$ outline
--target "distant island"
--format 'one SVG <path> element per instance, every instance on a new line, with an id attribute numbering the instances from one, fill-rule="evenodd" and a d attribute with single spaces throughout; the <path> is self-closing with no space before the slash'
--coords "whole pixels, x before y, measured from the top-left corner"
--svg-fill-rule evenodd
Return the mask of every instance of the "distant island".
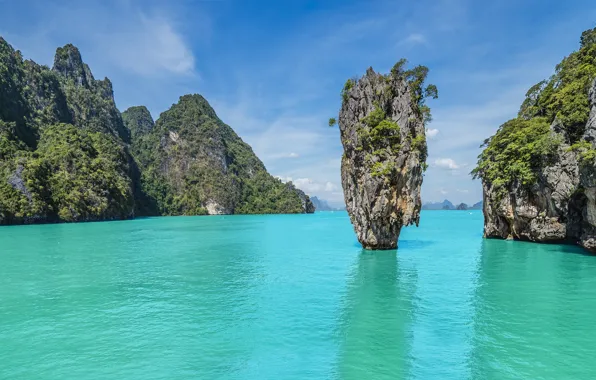
<path id="1" fill-rule="evenodd" d="M 470 206 L 465 203 L 461 203 L 456 206 L 449 200 L 445 199 L 444 201 L 440 202 L 427 202 L 422 205 L 422 210 L 482 210 L 483 205 L 482 201 L 476 203 Z"/>
<path id="2" fill-rule="evenodd" d="M 311 196 L 310 199 L 315 208 L 316 211 L 345 211 L 345 207 L 341 207 L 339 208 L 330 206 L 326 200 L 320 199 L 316 196 Z"/>

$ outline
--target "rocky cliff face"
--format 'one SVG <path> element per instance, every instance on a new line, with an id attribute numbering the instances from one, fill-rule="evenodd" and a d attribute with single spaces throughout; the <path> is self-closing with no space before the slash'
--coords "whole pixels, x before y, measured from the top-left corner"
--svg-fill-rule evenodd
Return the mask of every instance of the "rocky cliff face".
<path id="1" fill-rule="evenodd" d="M 362 78 L 348 81 L 342 94 L 343 100 L 338 122 L 344 151 L 341 167 L 342 182 L 347 209 L 358 239 L 365 249 L 396 249 L 401 227 L 413 224 L 418 225 L 421 206 L 420 191 L 426 159 L 426 142 L 423 116 L 418 99 L 414 99 L 417 93 L 407 79 L 408 75 L 401 71 L 401 67 L 397 67 L 388 75 L 377 74 L 370 68 Z"/>
<path id="2" fill-rule="evenodd" d="M 83 62 L 79 50 L 74 46 L 69 44 L 57 49 L 52 70 L 57 74 L 61 81 L 63 90 L 66 95 L 67 105 L 73 120 L 74 125 L 86 128 L 92 131 L 111 134 L 125 143 L 130 143 L 130 132 L 125 127 L 114 100 L 112 83 L 107 77 L 102 80 L 96 80 L 87 64 Z"/>
<path id="3" fill-rule="evenodd" d="M 590 72 L 590 67 L 596 71 L 596 40 L 586 39 L 580 50 L 573 53 L 560 64 L 554 77 L 548 82 L 541 82 L 530 90 L 517 118 L 505 123 L 494 136 L 486 142 L 486 148 L 479 158 L 479 165 L 473 173 L 482 179 L 485 223 L 484 231 L 485 237 L 524 240 L 539 242 L 565 242 L 580 245 L 596 253 L 596 125 L 596 82 Z M 584 33 L 596 35 L 596 29 Z M 583 66 L 582 72 L 576 69 Z"/>
<path id="4" fill-rule="evenodd" d="M 590 90 L 591 113 L 583 135 L 578 143 L 570 144 L 570 136 L 557 118 L 550 126 L 552 139 L 559 142 L 552 157 L 542 166 L 537 169 L 536 182 L 529 186 L 517 179 L 509 184 L 505 192 L 498 191 L 492 182 L 484 179 L 482 184 L 484 192 L 484 233 L 486 237 L 526 240 L 537 242 L 563 242 L 576 243 L 592 251 L 596 251 L 596 168 L 593 159 L 581 159 L 595 148 L 596 124 L 596 80 Z M 582 149 L 573 149 L 581 145 Z"/>
<path id="5" fill-rule="evenodd" d="M 577 226 L 573 230 L 579 232 L 579 242 L 585 248 L 596 253 L 596 165 L 593 160 L 588 159 L 580 160 L 579 181 L 578 194 L 573 201 L 574 211 L 577 214 L 581 211 L 581 215 L 577 215 L 576 219 Z M 592 107 L 586 128 L 583 139 L 589 146 L 593 153 L 596 148 L 596 78 L 590 92 L 590 101 Z M 583 191 L 583 196 L 580 195 Z"/>
<path id="6" fill-rule="evenodd" d="M 308 196 L 293 187 L 287 186 L 267 173 L 265 167 L 252 150 L 230 127 L 221 121 L 206 99 L 199 95 L 184 95 L 154 123 L 145 107 L 133 107 L 123 113 L 124 120 L 132 135 L 132 150 L 142 172 L 142 187 L 152 200 L 158 214 L 181 215 L 251 213 L 296 213 L 313 212 Z"/>
<path id="7" fill-rule="evenodd" d="M 294 184 L 290 182 L 286 184 L 290 190 L 292 192 L 296 193 L 301 201 L 301 205 L 302 213 L 313 213 L 317 210 L 314 204 L 311 200 L 309 196 L 301 190 L 297 188 L 293 185 Z"/>

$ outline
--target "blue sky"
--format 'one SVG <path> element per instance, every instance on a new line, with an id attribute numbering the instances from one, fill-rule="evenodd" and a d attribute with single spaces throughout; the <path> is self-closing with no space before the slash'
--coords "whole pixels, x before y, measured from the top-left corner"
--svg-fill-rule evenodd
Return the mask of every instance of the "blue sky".
<path id="1" fill-rule="evenodd" d="M 364 73 L 368 66 L 385 73 L 403 56 L 413 64 L 424 64 L 430 68 L 429 81 L 439 87 L 439 99 L 429 102 L 435 119 L 429 126 L 429 169 L 426 173 L 422 191 L 423 201 L 437 201 L 447 198 L 454 202 L 473 203 L 481 199 L 481 186 L 468 175 L 474 164 L 483 140 L 493 134 L 501 123 L 514 116 L 528 87 L 552 74 L 555 64 L 577 47 L 581 31 L 596 26 L 596 4 L 591 0 L 556 1 L 546 0 L 498 0 L 492 1 L 452 0 L 388 1 L 383 0 L 275 1 L 195 0 L 177 1 L 141 0 L 69 1 L 0 0 L 0 34 L 28 58 L 51 66 L 55 48 L 70 42 L 77 45 L 97 78 L 109 77 L 113 82 L 117 104 L 121 111 L 132 105 L 147 105 L 155 119 L 185 93 L 200 93 L 208 99 L 222 120 L 231 125 L 242 138 L 250 144 L 272 174 L 291 180 L 307 192 L 339 205 L 343 199 L 339 172 L 341 152 L 338 129 L 326 127 L 328 118 L 337 115 L 340 105 L 340 91 L 346 79 Z"/>

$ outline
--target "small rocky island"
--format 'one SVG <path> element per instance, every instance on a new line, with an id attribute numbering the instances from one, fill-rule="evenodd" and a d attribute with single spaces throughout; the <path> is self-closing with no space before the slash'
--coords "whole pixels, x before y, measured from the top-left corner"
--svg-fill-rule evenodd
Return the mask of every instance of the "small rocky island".
<path id="1" fill-rule="evenodd" d="M 557 66 L 555 74 L 548 81 L 542 81 L 530 88 L 516 118 L 504 123 L 495 135 L 485 141 L 485 147 L 472 174 L 482 180 L 483 188 L 485 225 L 484 230 L 485 237 L 524 240 L 538 242 L 560 242 L 578 244 L 591 251 L 596 252 L 596 29 L 584 31 L 581 37 L 579 50 L 569 55 Z"/>
<path id="2" fill-rule="evenodd" d="M 346 206 L 359 241 L 365 249 L 396 249 L 401 227 L 419 223 L 421 204 L 420 191 L 424 172 L 426 168 L 427 148 L 425 133 L 425 123 L 431 120 L 429 107 L 424 104 L 427 97 L 437 98 L 437 88 L 433 85 L 423 86 L 429 69 L 421 65 L 409 70 L 404 69 L 406 61 L 401 59 L 388 75 L 378 74 L 370 67 L 362 78 L 347 80 L 342 93 L 342 104 L 338 121 L 344 153 L 342 158 L 341 173 Z M 335 119 L 330 119 L 330 125 L 335 125 Z"/>

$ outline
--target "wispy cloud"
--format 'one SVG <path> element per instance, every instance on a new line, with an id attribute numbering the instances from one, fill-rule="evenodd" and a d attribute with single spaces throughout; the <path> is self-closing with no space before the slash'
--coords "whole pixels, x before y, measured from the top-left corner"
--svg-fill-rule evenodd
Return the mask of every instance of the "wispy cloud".
<path id="1" fill-rule="evenodd" d="M 44 63 L 55 48 L 67 42 L 71 42 L 81 48 L 84 59 L 93 61 L 93 67 L 117 67 L 128 73 L 142 76 L 191 75 L 196 73 L 196 62 L 194 54 L 185 38 L 177 28 L 172 11 L 164 5 L 155 8 L 133 1 L 103 1 L 90 0 L 83 3 L 55 3 L 40 10 L 43 14 L 42 22 L 37 23 L 26 31 L 10 37 L 34 58 Z"/>
<path id="2" fill-rule="evenodd" d="M 439 158 L 434 161 L 434 165 L 439 168 L 443 169 L 454 170 L 459 169 L 460 167 L 453 159 L 449 158 Z"/>
<path id="3" fill-rule="evenodd" d="M 423 34 L 417 33 L 412 33 L 400 41 L 399 41 L 398 45 L 424 45 L 428 44 L 428 42 L 426 38 Z"/>
<path id="4" fill-rule="evenodd" d="M 311 178 L 298 178 L 294 179 L 291 177 L 275 176 L 283 182 L 292 182 L 295 186 L 304 191 L 308 194 L 312 195 L 316 193 L 332 193 L 336 192 L 341 189 L 339 186 L 329 181 L 323 182 L 316 181 Z"/>
<path id="5" fill-rule="evenodd" d="M 97 35 L 95 39 L 99 46 L 107 53 L 113 64 L 120 66 L 130 72 L 142 75 L 153 75 L 167 72 L 177 74 L 190 75 L 195 73 L 195 59 L 194 54 L 181 35 L 175 29 L 171 21 L 159 16 L 151 16 L 141 13 L 133 14 L 127 25 L 121 25 L 122 29 L 118 30 L 113 30 L 108 33 Z"/>
<path id="6" fill-rule="evenodd" d="M 439 131 L 438 129 L 433 128 L 430 128 L 426 129 L 426 134 L 427 138 L 432 139 L 433 139 L 438 135 Z"/>

